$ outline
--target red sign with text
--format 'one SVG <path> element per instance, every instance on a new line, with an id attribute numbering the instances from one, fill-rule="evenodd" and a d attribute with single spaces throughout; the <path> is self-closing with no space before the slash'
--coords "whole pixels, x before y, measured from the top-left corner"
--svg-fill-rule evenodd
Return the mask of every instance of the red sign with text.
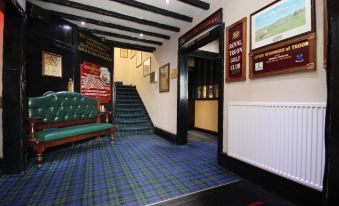
<path id="1" fill-rule="evenodd" d="M 108 68 L 98 65 L 87 62 L 84 62 L 81 66 L 81 77 L 80 81 L 81 86 L 80 90 L 82 94 L 89 97 L 99 99 L 101 104 L 102 103 L 108 103 L 111 99 L 111 75 L 108 69 Z"/>

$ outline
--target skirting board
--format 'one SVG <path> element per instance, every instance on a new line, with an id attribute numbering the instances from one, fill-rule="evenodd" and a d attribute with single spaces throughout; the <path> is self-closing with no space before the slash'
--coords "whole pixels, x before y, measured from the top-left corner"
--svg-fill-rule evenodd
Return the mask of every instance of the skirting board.
<path id="1" fill-rule="evenodd" d="M 154 133 L 159 136 L 174 144 L 176 143 L 176 135 L 161 129 L 156 127 L 154 127 Z"/>
<path id="2" fill-rule="evenodd" d="M 246 163 L 231 157 L 224 153 L 219 156 L 218 162 L 221 166 L 228 169 L 241 176 L 260 185 L 268 190 L 272 190 L 283 196 L 293 197 L 310 203 L 310 205 L 321 205 L 322 197 L 322 193 L 318 191 L 287 179 L 259 168 Z"/>
<path id="3" fill-rule="evenodd" d="M 210 134 L 216 136 L 218 136 L 218 132 L 208 130 L 200 128 L 194 127 L 193 128 L 193 129 L 204 133 Z"/>

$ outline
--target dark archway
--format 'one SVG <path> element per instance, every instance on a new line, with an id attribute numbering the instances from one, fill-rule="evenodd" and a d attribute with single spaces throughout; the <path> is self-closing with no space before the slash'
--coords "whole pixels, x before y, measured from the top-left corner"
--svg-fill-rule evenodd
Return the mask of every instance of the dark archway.
<path id="1" fill-rule="evenodd" d="M 219 52 L 221 60 L 220 65 L 220 73 L 221 77 L 219 80 L 219 90 L 218 113 L 222 115 L 218 115 L 218 154 L 221 154 L 222 150 L 223 132 L 223 103 L 224 81 L 224 71 L 223 67 L 224 63 L 224 32 L 225 26 L 222 24 L 217 26 L 213 29 L 207 32 L 188 46 L 189 47 L 180 48 L 178 52 L 178 72 L 179 70 L 178 78 L 177 101 L 177 128 L 176 145 L 182 145 L 187 143 L 187 129 L 186 122 L 187 124 L 188 104 L 188 72 L 187 59 L 189 54 L 203 46 L 204 46 L 216 40 L 219 40 Z"/>

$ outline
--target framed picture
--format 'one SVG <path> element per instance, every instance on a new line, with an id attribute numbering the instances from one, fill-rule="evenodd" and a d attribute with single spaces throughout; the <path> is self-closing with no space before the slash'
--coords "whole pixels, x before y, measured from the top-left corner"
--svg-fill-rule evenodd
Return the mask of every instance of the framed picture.
<path id="1" fill-rule="evenodd" d="M 62 56 L 48 52 L 43 51 L 42 54 L 42 74 L 43 76 L 62 77 Z"/>
<path id="2" fill-rule="evenodd" d="M 151 71 L 151 57 L 150 57 L 144 61 L 143 66 L 143 73 L 144 77 L 150 75 Z"/>
<path id="3" fill-rule="evenodd" d="M 120 57 L 123 58 L 128 58 L 128 49 L 126 49 L 120 48 Z"/>
<path id="4" fill-rule="evenodd" d="M 136 56 L 136 67 L 139 68 L 137 67 L 141 66 L 142 62 L 142 52 L 141 51 L 137 51 Z"/>
<path id="5" fill-rule="evenodd" d="M 226 82 L 230 82 L 241 81 L 246 80 L 246 58 L 247 52 L 246 54 L 247 42 L 246 43 L 247 35 L 247 16 L 241 20 L 233 24 L 226 29 L 226 54 L 225 52 L 226 58 Z"/>
<path id="6" fill-rule="evenodd" d="M 129 50 L 130 55 L 130 59 L 132 59 L 136 54 L 136 50 Z"/>
<path id="7" fill-rule="evenodd" d="M 250 18 L 251 22 L 251 50 L 253 50 L 284 40 L 294 37 L 313 32 L 314 30 L 314 0 L 278 0 L 252 14 Z"/>
<path id="8" fill-rule="evenodd" d="M 170 69 L 170 65 L 168 62 L 167 64 L 159 68 L 159 91 L 160 93 L 165 92 L 169 92 L 170 82 L 169 75 Z"/>

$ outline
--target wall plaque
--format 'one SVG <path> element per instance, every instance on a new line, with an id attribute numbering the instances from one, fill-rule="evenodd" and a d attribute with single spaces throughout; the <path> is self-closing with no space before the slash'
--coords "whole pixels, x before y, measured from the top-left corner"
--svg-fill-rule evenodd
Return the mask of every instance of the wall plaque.
<path id="1" fill-rule="evenodd" d="M 250 73 L 249 77 L 253 78 L 271 75 L 291 72 L 309 70 L 315 70 L 316 39 L 315 33 L 306 35 L 296 38 L 267 47 L 258 50 L 250 53 L 249 57 L 249 61 Z"/>
<path id="2" fill-rule="evenodd" d="M 79 43 L 78 50 L 86 54 L 88 54 L 99 58 L 110 62 L 112 61 L 111 52 L 110 54 L 111 49 L 110 47 L 106 45 L 102 42 L 82 32 L 79 32 Z"/>
<path id="3" fill-rule="evenodd" d="M 89 97 L 99 99 L 101 104 L 102 103 L 107 103 L 110 101 L 111 97 L 111 75 L 109 70 L 105 67 L 87 62 L 83 62 L 83 64 L 81 64 L 81 68 L 80 87 L 81 93 Z"/>
<path id="4" fill-rule="evenodd" d="M 226 30 L 226 54 L 225 52 L 226 58 L 226 82 L 231 82 L 245 80 L 246 78 L 246 51 L 247 43 L 246 45 L 247 31 L 247 18 L 243 18 L 243 19 L 237 22 L 230 26 Z"/>
<path id="5" fill-rule="evenodd" d="M 62 77 L 62 56 L 47 52 L 43 51 L 42 54 L 42 75 L 46 76 L 61 77 Z"/>
<path id="6" fill-rule="evenodd" d="M 219 24 L 222 24 L 223 18 L 223 12 L 222 8 L 221 8 L 211 15 L 204 20 L 179 38 L 179 48 L 180 48 L 189 41 L 204 31 L 210 28 Z"/>

